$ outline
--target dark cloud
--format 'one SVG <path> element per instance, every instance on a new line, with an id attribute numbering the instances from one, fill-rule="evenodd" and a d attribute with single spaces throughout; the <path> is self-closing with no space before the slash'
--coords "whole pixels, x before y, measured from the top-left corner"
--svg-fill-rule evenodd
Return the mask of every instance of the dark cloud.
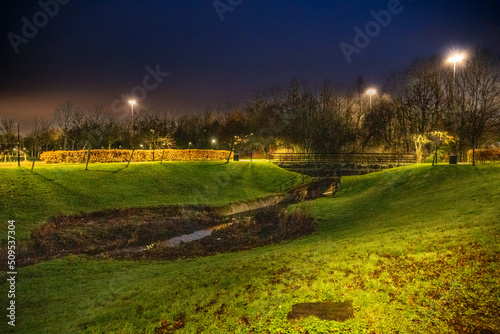
<path id="1" fill-rule="evenodd" d="M 148 92 L 142 104 L 172 110 L 195 109 L 205 106 L 248 99 L 259 89 L 265 89 L 274 84 L 287 84 L 294 76 L 314 84 L 326 79 L 352 84 L 358 75 L 363 75 L 368 84 L 382 85 L 391 70 L 402 68 L 416 57 L 437 54 L 445 55 L 452 48 L 487 46 L 500 53 L 500 4 L 497 0 L 467 1 L 402 0 L 372 1 L 297 0 L 257 1 L 244 0 L 230 11 L 224 12 L 222 22 L 211 1 L 146 1 L 140 0 L 76 1 L 60 0 L 57 14 L 47 17 L 47 22 L 15 52 L 9 39 L 9 32 L 23 37 L 23 16 L 33 24 L 34 17 L 44 24 L 41 4 L 54 4 L 57 0 L 28 1 L 8 0 L 0 3 L 1 23 L 1 50 L 0 116 L 12 116 L 24 123 L 37 114 L 50 117 L 56 104 L 68 99 L 84 105 L 98 102 L 109 105 L 122 95 L 129 95 L 134 88 L 143 84 L 147 66 L 156 67 L 171 74 L 156 88 Z M 390 22 L 371 38 L 369 43 L 352 56 L 349 65 L 339 46 L 343 42 L 354 45 L 357 26 L 363 31 L 368 23 L 375 20 L 372 14 L 396 5 L 402 10 L 390 16 Z"/>

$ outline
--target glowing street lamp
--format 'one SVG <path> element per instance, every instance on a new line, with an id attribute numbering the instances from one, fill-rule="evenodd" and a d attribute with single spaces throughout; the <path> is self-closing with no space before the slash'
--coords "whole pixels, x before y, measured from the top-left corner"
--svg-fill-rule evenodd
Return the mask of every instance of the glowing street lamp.
<path id="1" fill-rule="evenodd" d="M 453 78 L 455 83 L 456 68 L 456 64 L 457 62 L 461 62 L 464 58 L 463 55 L 456 55 L 449 58 L 448 61 L 453 63 L 454 65 Z"/>
<path id="2" fill-rule="evenodd" d="M 134 104 L 136 104 L 136 101 L 134 100 L 129 100 L 129 102 L 131 105 L 132 118 L 133 120 L 134 114 L 133 107 L 134 109 Z"/>
<path id="3" fill-rule="evenodd" d="M 376 94 L 378 92 L 374 89 L 369 89 L 365 92 L 368 94 L 369 94 L 370 98 L 370 108 L 372 108 L 372 95 Z"/>
<path id="4" fill-rule="evenodd" d="M 133 137 L 134 127 L 134 104 L 136 104 L 136 101 L 134 100 L 129 100 L 129 102 L 131 105 L 132 122 L 132 135 Z"/>
<path id="5" fill-rule="evenodd" d="M 212 149 L 214 149 L 214 144 L 215 146 L 216 140 L 215 139 L 212 139 Z"/>
<path id="6" fill-rule="evenodd" d="M 18 134 L 17 139 L 17 143 L 18 149 L 17 147 L 18 163 L 18 167 L 20 167 L 20 127 L 19 123 L 15 123 L 16 126 L 17 124 L 17 130 Z"/>
<path id="7" fill-rule="evenodd" d="M 453 96 L 455 88 L 456 76 L 456 66 L 457 62 L 460 62 L 464 60 L 464 56 L 461 54 L 456 54 L 448 58 L 448 62 L 454 63 L 453 64 L 453 86 L 451 92 L 453 100 Z M 460 152 L 460 160 L 462 161 L 464 160 L 463 155 L 463 148 L 464 126 L 464 122 L 465 124 L 464 115 L 464 110 L 462 107 L 461 115 L 460 136 L 459 148 Z"/>

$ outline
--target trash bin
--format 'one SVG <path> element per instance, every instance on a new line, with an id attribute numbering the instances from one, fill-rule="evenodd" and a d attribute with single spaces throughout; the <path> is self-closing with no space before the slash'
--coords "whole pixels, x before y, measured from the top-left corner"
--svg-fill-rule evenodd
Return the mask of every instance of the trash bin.
<path id="1" fill-rule="evenodd" d="M 239 161 L 239 154 L 234 154 L 234 158 L 233 156 L 234 161 Z"/>
<path id="2" fill-rule="evenodd" d="M 450 156 L 449 159 L 449 164 L 457 164 L 457 156 Z"/>

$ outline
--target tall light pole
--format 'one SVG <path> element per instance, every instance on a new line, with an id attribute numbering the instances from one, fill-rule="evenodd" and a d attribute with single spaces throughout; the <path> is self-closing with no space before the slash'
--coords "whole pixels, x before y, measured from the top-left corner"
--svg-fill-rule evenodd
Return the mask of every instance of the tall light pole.
<path id="1" fill-rule="evenodd" d="M 453 106 L 454 104 L 454 92 L 456 84 L 456 66 L 457 62 L 461 62 L 464 58 L 463 55 L 455 55 L 448 58 L 448 62 L 452 62 L 453 64 L 453 82 L 452 91 L 451 89 L 452 94 Z M 460 136 L 460 140 L 459 144 L 460 150 L 460 161 L 463 162 L 463 156 L 464 124 L 465 120 L 464 119 L 464 109 L 462 106 L 461 115 Z"/>
<path id="2" fill-rule="evenodd" d="M 254 161 L 253 160 L 253 143 L 252 141 L 253 137 L 253 133 L 250 133 L 250 146 L 251 150 L 250 155 L 250 162 Z"/>
<path id="3" fill-rule="evenodd" d="M 370 109 L 372 109 L 372 95 L 376 94 L 377 93 L 375 89 L 369 89 L 365 92 L 368 94 L 369 94 L 370 98 Z"/>
<path id="4" fill-rule="evenodd" d="M 212 151 L 214 148 L 214 144 L 215 146 L 216 140 L 215 139 L 212 139 Z"/>
<path id="5" fill-rule="evenodd" d="M 453 63 L 454 66 L 453 71 L 453 81 L 455 84 L 456 68 L 456 63 L 462 61 L 464 57 L 461 55 L 456 55 L 449 58 L 448 61 Z"/>
<path id="6" fill-rule="evenodd" d="M 18 163 L 18 167 L 20 167 L 20 125 L 19 123 L 15 123 L 16 126 L 17 124 L 17 144 L 18 148 L 17 149 Z"/>
<path id="7" fill-rule="evenodd" d="M 155 147 L 154 136 L 155 130 L 153 129 L 149 130 L 151 131 L 152 135 L 151 143 L 153 152 L 153 163 L 155 160 Z M 151 150 L 151 147 L 150 148 Z"/>
<path id="8" fill-rule="evenodd" d="M 137 102 L 134 100 L 129 100 L 129 102 L 131 105 L 132 122 L 132 145 L 134 145 L 133 140 L 134 142 L 134 104 Z"/>

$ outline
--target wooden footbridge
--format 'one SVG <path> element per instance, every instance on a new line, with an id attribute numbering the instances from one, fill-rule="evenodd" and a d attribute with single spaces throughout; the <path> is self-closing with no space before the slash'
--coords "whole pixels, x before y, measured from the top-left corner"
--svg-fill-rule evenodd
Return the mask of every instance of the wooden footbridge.
<path id="1" fill-rule="evenodd" d="M 359 175 L 381 170 L 415 163 L 416 161 L 416 154 L 380 153 L 277 153 L 269 155 L 269 161 L 274 163 L 283 168 L 311 176 L 336 176 Z"/>

